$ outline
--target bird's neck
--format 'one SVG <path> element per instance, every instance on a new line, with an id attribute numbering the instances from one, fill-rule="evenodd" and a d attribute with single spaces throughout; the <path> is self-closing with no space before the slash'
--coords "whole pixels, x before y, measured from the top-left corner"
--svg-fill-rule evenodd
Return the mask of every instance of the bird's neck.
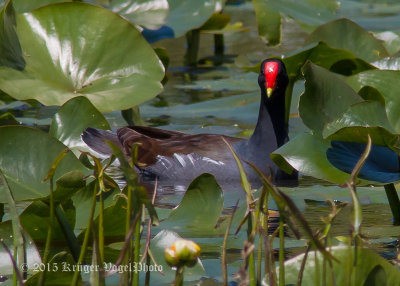
<path id="1" fill-rule="evenodd" d="M 270 101 L 266 103 L 263 98 L 266 95 L 261 95 L 261 102 L 260 106 L 259 115 L 256 127 L 252 136 L 250 139 L 250 142 L 261 146 L 267 142 L 271 142 L 271 138 L 276 138 L 277 148 L 283 145 L 288 140 L 288 135 L 286 126 L 285 121 L 285 104 L 284 95 L 280 96 L 281 95 L 276 96 L 275 99 Z"/>

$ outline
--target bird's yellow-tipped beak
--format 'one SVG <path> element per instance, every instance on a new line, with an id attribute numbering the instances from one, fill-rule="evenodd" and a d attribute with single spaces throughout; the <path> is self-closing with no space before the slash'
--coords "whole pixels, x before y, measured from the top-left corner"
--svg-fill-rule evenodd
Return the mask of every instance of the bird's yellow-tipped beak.
<path id="1" fill-rule="evenodd" d="M 266 93 L 267 91 L 267 97 L 270 98 L 273 92 L 273 89 L 271 88 L 267 88 Z"/>

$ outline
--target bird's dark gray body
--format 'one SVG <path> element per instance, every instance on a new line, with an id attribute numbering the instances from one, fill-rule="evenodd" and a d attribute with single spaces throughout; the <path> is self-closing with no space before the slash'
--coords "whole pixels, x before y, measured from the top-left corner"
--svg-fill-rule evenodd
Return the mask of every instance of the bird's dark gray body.
<path id="1" fill-rule="evenodd" d="M 250 162 L 255 165 L 266 175 L 272 177 L 274 182 L 278 184 L 291 184 L 297 181 L 297 172 L 290 175 L 285 173 L 277 167 L 270 157 L 271 153 L 288 141 L 288 136 L 285 121 L 285 91 L 288 81 L 285 68 L 281 60 L 267 60 L 262 64 L 258 81 L 261 89 L 261 101 L 258 120 L 253 135 L 248 139 L 243 139 L 214 134 L 200 134 L 194 135 L 148 127 L 133 126 L 120 128 L 117 133 L 89 128 L 82 134 L 82 139 L 95 151 L 104 154 L 112 153 L 105 141 L 108 140 L 119 146 L 129 158 L 133 143 L 140 143 L 138 150 L 138 160 L 141 164 L 136 167 L 137 172 L 145 178 L 156 178 L 160 181 L 181 182 L 189 182 L 203 173 L 209 173 L 215 176 L 218 182 L 236 181 L 240 182 L 239 170 L 233 155 L 223 139 L 224 138 L 233 148 L 241 160 L 249 179 L 253 184 L 261 181 L 247 162 Z M 266 64 L 272 62 L 280 69 L 275 71 L 276 81 L 272 95 L 267 96 L 266 91 L 267 68 Z"/>

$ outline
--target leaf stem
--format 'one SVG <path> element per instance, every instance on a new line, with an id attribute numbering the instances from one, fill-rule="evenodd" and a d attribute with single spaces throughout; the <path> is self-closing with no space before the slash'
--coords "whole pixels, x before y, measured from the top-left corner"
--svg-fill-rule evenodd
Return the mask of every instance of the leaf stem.
<path id="1" fill-rule="evenodd" d="M 279 271 L 279 284 L 280 286 L 284 286 L 285 284 L 285 269 L 284 264 L 285 260 L 284 255 L 284 222 L 282 217 L 280 217 L 279 226 L 279 266 L 280 264 Z"/>
<path id="2" fill-rule="evenodd" d="M 400 225 L 400 202 L 398 194 L 395 187 L 393 183 L 389 184 L 383 185 L 389 202 L 389 204 L 392 212 L 394 225 Z"/>
<path id="3" fill-rule="evenodd" d="M 79 257 L 77 264 L 80 265 L 83 263 L 86 252 L 90 234 L 91 230 L 92 223 L 96 205 L 96 196 L 99 188 L 98 183 L 99 182 L 95 181 L 95 185 L 93 190 L 93 194 L 91 208 L 89 216 L 88 225 L 85 234 Z M 80 271 L 79 272 L 80 267 L 76 267 L 73 278 L 71 284 L 73 286 L 77 285 L 79 277 Z"/>

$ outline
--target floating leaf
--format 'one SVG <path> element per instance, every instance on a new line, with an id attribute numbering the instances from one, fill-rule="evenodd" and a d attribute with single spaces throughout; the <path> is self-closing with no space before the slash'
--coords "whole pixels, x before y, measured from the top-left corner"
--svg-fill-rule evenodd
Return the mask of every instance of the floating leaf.
<path id="1" fill-rule="evenodd" d="M 349 176 L 350 175 L 337 169 L 331 165 L 326 156 L 326 152 L 330 146 L 330 142 L 311 134 L 305 133 L 299 135 L 272 153 L 271 156 L 275 163 L 286 171 L 289 167 L 288 164 L 303 174 L 327 181 L 343 184 L 348 180 Z"/>
<path id="2" fill-rule="evenodd" d="M 345 80 L 354 90 L 358 91 L 364 86 L 369 86 L 373 87 L 379 91 L 383 96 L 385 100 L 386 111 L 389 121 L 395 130 L 400 134 L 400 119 L 399 115 L 400 111 L 400 98 L 398 95 L 398 87 L 400 80 L 400 71 L 372 70 L 374 71 L 366 71 L 356 75 L 346 78 Z"/>
<path id="3" fill-rule="evenodd" d="M 399 51 L 400 49 L 400 36 L 397 34 L 391 31 L 384 31 L 386 32 L 376 33 L 375 36 L 376 38 L 383 41 L 386 48 L 390 55 L 392 55 Z"/>
<path id="4" fill-rule="evenodd" d="M 307 63 L 303 69 L 305 80 L 305 92 L 301 95 L 299 105 L 299 112 L 303 121 L 310 129 L 314 130 L 317 134 L 321 134 L 325 124 L 334 120 L 340 116 L 350 105 L 362 100 L 360 96 L 349 86 L 335 74 L 311 63 Z"/>
<path id="5" fill-rule="evenodd" d="M 214 228 L 221 214 L 223 207 L 223 193 L 214 176 L 210 174 L 205 173 L 193 180 L 189 186 L 181 202 L 177 208 L 172 211 L 166 222 L 169 226 L 169 228 L 176 229 L 185 228 L 199 230 L 210 230 Z"/>
<path id="6" fill-rule="evenodd" d="M 0 128 L 1 139 L 0 140 L 0 167 L 7 179 L 15 200 L 30 200 L 43 197 L 49 195 L 49 182 L 42 182 L 54 161 L 63 150 L 67 147 L 51 136 L 39 130 L 30 127 L 14 126 L 5 126 Z M 57 180 L 66 173 L 76 170 L 86 174 L 87 170 L 70 151 L 60 163 L 55 173 L 55 180 Z M 0 201 L 4 202 L 4 194 L 0 193 Z"/>
<path id="7" fill-rule="evenodd" d="M 356 56 L 351 52 L 347 50 L 334 48 L 329 46 L 323 42 L 316 43 L 312 43 L 298 50 L 288 53 L 283 60 L 287 69 L 289 77 L 297 79 L 302 77 L 301 69 L 306 62 L 310 61 L 317 65 L 318 65 L 327 69 L 334 69 L 334 71 L 340 73 L 344 72 L 345 75 L 354 74 L 369 69 L 373 69 L 374 67 L 366 62 L 356 58 Z"/>
<path id="8" fill-rule="evenodd" d="M 36 1 L 28 0 L 12 0 L 12 2 L 14 6 L 17 13 L 20 13 L 29 12 L 41 7 L 51 4 L 62 2 L 71 2 L 74 0 L 34 0 Z"/>
<path id="9" fill-rule="evenodd" d="M 194 1 L 178 0 L 169 0 L 168 2 L 170 6 L 170 14 L 167 20 L 166 25 L 171 28 L 174 32 L 174 36 L 177 38 L 183 35 L 187 32 L 193 29 L 201 27 L 213 14 L 213 13 L 222 9 L 221 1 L 217 0 L 198 0 Z"/>
<path id="10" fill-rule="evenodd" d="M 389 56 L 389 55 L 382 42 L 360 26 L 348 19 L 344 18 L 335 20 L 320 26 L 311 34 L 308 41 L 313 42 L 323 41 L 333 48 L 348 50 L 352 52 L 358 57 L 367 61 L 370 62 Z"/>
<path id="11" fill-rule="evenodd" d="M 81 134 L 86 128 L 91 127 L 102 129 L 110 129 L 110 126 L 105 118 L 93 105 L 86 97 L 80 96 L 67 101 L 54 116 L 50 127 L 49 134 L 53 136 L 70 148 L 87 146 L 81 141 Z"/>
<path id="12" fill-rule="evenodd" d="M 349 108 L 342 116 L 326 125 L 323 130 L 323 137 L 329 140 L 357 142 L 363 143 L 367 142 L 367 135 L 371 135 L 370 136 L 374 145 L 390 146 L 396 143 L 398 139 L 398 135 L 394 134 L 395 133 L 387 118 L 384 106 L 380 102 L 363 101 L 355 104 L 349 107 Z"/>
<path id="13" fill-rule="evenodd" d="M 276 11 L 284 14 L 291 17 L 297 21 L 301 23 L 308 25 L 302 27 L 308 30 L 313 30 L 313 26 L 317 26 L 322 24 L 330 20 L 334 19 L 334 12 L 339 6 L 337 2 L 330 0 L 324 0 L 320 1 L 310 0 L 297 1 L 293 0 L 266 0 L 267 3 Z"/>
<path id="14" fill-rule="evenodd" d="M 42 262 L 40 257 L 39 250 L 37 249 L 35 244 L 30 237 L 27 232 L 23 231 L 25 251 L 26 255 L 26 260 L 28 273 L 32 273 L 36 265 Z M 14 245 L 14 240 L 12 227 L 11 220 L 0 222 L 0 238 L 3 239 L 9 250 L 13 253 Z M 4 276 L 13 274 L 13 268 L 12 263 L 8 254 L 4 248 L 0 245 L 0 261 L 2 261 L 0 268 L 0 273 Z"/>
<path id="15" fill-rule="evenodd" d="M 281 40 L 281 17 L 280 13 L 271 8 L 269 1 L 259 0 L 253 0 L 252 2 L 255 10 L 258 28 L 258 33 L 260 37 L 268 43 L 268 45 L 278 45 Z"/>
<path id="16" fill-rule="evenodd" d="M 303 275 L 302 285 L 316 285 L 316 283 L 324 283 L 321 281 L 326 281 L 327 277 L 334 275 L 335 279 L 336 285 L 352 285 L 356 286 L 375 285 L 377 284 L 365 284 L 371 275 L 371 271 L 377 271 L 375 267 L 382 268 L 378 271 L 386 273 L 386 285 L 397 285 L 400 280 L 400 271 L 379 255 L 368 249 L 358 247 L 356 252 L 354 248 L 349 249 L 348 247 L 338 246 L 331 249 L 331 254 L 341 262 L 332 262 L 333 266 L 332 271 L 328 266 L 324 278 L 321 270 L 323 267 L 324 260 L 321 254 L 313 251 L 309 253 L 304 270 Z M 304 253 L 285 262 L 285 283 L 290 284 L 296 284 L 300 267 L 304 257 Z M 349 266 L 353 272 L 349 276 Z M 358 258 L 353 257 L 355 252 Z M 318 262 L 319 268 L 315 267 Z M 356 258 L 357 264 L 354 263 Z M 382 277 L 384 275 L 378 274 Z"/>
<path id="17" fill-rule="evenodd" d="M 158 29 L 164 24 L 169 13 L 169 6 L 167 0 L 112 0 L 107 8 L 131 21 L 133 24 L 142 25 L 149 29 Z"/>
<path id="18" fill-rule="evenodd" d="M 29 13 L 16 15 L 16 29 L 26 65 L 18 70 L 5 66 L 0 67 L 0 89 L 15 98 L 20 100 L 35 99 L 46 105 L 61 105 L 73 97 L 82 95 L 86 97 L 102 112 L 124 109 L 137 105 L 153 97 L 160 92 L 162 88 L 160 81 L 164 74 L 163 67 L 153 50 L 141 35 L 131 24 L 112 12 L 99 7 L 82 3 L 74 2 L 49 5 Z M 0 37 L 8 39 L 2 32 Z M 14 49 L 17 43 L 12 42 Z"/>
<path id="19" fill-rule="evenodd" d="M 45 285 L 56 285 L 60 286 L 65 285 L 70 285 L 74 274 L 73 267 L 76 263 L 68 252 L 63 251 L 54 255 L 48 263 L 48 269 L 45 277 Z M 38 283 L 41 271 L 38 271 L 32 276 L 27 280 L 25 285 L 37 285 Z M 81 277 L 78 278 L 78 283 L 81 283 Z"/>

